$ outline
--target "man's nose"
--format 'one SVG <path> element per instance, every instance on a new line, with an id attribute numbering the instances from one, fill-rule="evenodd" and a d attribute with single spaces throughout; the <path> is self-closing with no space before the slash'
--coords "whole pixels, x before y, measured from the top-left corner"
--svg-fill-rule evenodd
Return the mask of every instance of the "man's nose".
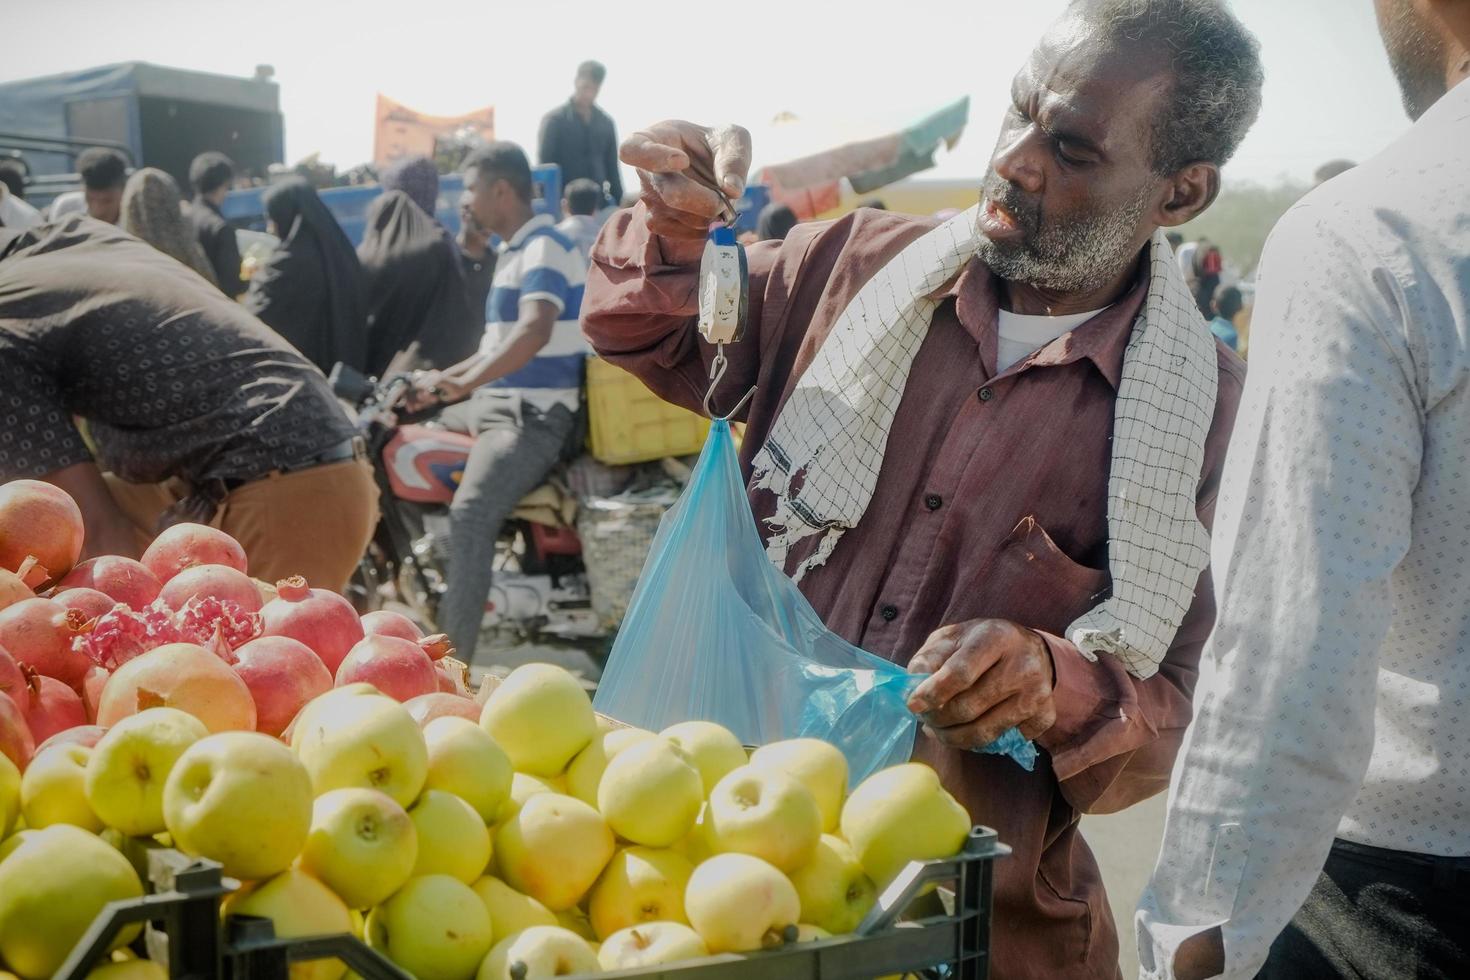
<path id="1" fill-rule="evenodd" d="M 1035 126 L 1027 126 L 1011 134 L 998 145 L 992 161 L 993 168 L 999 177 L 1017 186 L 1028 194 L 1039 194 L 1044 186 L 1044 171 L 1040 157 L 1041 149 Z"/>

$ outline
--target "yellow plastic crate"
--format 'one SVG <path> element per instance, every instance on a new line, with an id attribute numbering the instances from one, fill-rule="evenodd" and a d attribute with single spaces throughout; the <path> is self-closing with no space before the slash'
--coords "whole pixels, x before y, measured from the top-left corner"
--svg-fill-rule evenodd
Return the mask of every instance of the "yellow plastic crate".
<path id="1" fill-rule="evenodd" d="M 608 465 L 634 464 L 672 456 L 692 455 L 701 451 L 709 430 L 710 421 L 702 416 L 663 401 L 630 373 L 599 358 L 591 357 L 587 364 L 589 447 L 594 458 Z"/>

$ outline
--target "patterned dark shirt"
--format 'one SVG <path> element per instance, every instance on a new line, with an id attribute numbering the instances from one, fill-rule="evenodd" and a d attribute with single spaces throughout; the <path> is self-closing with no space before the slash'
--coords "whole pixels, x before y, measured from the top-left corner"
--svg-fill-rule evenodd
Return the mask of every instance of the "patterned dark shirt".
<path id="1" fill-rule="evenodd" d="M 352 437 L 352 426 L 320 372 L 269 328 L 176 261 L 116 229 L 79 215 L 20 235 L 0 233 L 0 480 L 39 476 L 93 457 L 72 419 L 85 419 L 103 467 L 132 482 L 159 482 L 176 476 L 196 484 L 212 479 L 251 480 L 282 467 L 303 464 Z"/>

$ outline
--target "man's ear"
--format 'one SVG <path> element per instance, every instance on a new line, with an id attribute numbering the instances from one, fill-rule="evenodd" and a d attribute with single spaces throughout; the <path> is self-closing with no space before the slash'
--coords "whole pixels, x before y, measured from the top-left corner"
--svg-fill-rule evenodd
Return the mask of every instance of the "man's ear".
<path id="1" fill-rule="evenodd" d="M 1165 227 L 1176 227 L 1191 221 L 1208 209 L 1218 195 L 1220 188 L 1219 168 L 1211 163 L 1197 162 L 1186 165 L 1167 178 L 1164 185 L 1164 194 L 1156 210 L 1155 224 Z"/>

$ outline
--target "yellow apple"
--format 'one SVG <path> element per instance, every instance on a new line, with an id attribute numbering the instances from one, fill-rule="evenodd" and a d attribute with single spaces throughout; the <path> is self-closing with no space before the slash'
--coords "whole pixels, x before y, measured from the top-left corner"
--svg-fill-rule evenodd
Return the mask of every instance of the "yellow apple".
<path id="1" fill-rule="evenodd" d="M 574 757 L 590 743 L 597 730 L 591 701 L 579 681 L 567 671 L 551 664 L 531 663 L 517 668 L 495 689 L 486 702 L 480 718 L 481 725 L 507 754 L 516 770 L 539 776 L 553 776 L 562 772 Z"/>
<path id="2" fill-rule="evenodd" d="M 354 929 L 350 912 L 343 900 L 314 876 L 293 867 L 250 888 L 231 894 L 223 904 L 222 915 L 247 915 L 268 918 L 273 922 L 276 936 L 283 938 L 349 933 Z M 347 967 L 336 958 L 292 962 L 289 969 L 290 980 L 341 980 Z"/>
<path id="3" fill-rule="evenodd" d="M 309 774 L 315 794 L 338 788 L 363 787 L 382 790 L 405 808 L 418 797 L 427 776 L 428 756 L 423 734 L 413 717 L 400 703 L 384 696 L 368 685 L 353 685 L 323 695 L 304 708 L 293 732 L 293 744 Z"/>
<path id="4" fill-rule="evenodd" d="M 690 923 L 712 953 L 748 951 L 780 945 L 785 941 L 786 930 L 797 925 L 800 917 L 800 903 L 794 887 L 786 876 L 770 863 L 748 854 L 718 854 L 696 867 L 686 889 L 685 906 Z"/>
<path id="5" fill-rule="evenodd" d="M 440 717 L 431 722 L 422 729 L 428 752 L 428 770 L 425 788 L 450 792 L 467 802 L 478 812 L 483 823 L 492 823 L 511 792 L 512 770 L 509 758 L 484 729 L 468 719 L 460 717 Z"/>
<path id="6" fill-rule="evenodd" d="M 32 839 L 41 831 L 34 829 L 21 828 L 16 830 L 8 837 L 0 841 L 0 862 L 2 860 L 28 840 Z"/>
<path id="7" fill-rule="evenodd" d="M 493 942 L 497 943 L 509 936 L 535 925 L 558 925 L 557 916 L 535 899 L 517 891 L 496 877 L 485 875 L 470 886 L 483 902 L 490 916 L 493 934 Z"/>
<path id="8" fill-rule="evenodd" d="M 567 793 L 593 806 L 597 806 L 597 791 L 604 771 L 609 763 L 618 753 L 635 744 L 654 738 L 654 734 L 643 729 L 631 728 L 615 728 L 604 732 L 600 731 L 592 740 L 570 763 L 565 774 Z"/>
<path id="9" fill-rule="evenodd" d="M 818 926 L 807 923 L 799 923 L 797 927 L 796 942 L 811 942 L 831 938 L 832 933 Z"/>
<path id="10" fill-rule="evenodd" d="M 474 977 L 491 946 L 492 931 L 489 914 L 478 896 L 466 884 L 446 874 L 411 878 L 404 887 L 369 913 L 365 928 L 368 945 L 420 980 L 465 980 Z"/>
<path id="11" fill-rule="evenodd" d="M 468 803 L 452 793 L 429 789 L 407 812 L 417 832 L 418 847 L 417 858 L 412 872 L 415 876 L 447 874 L 469 885 L 481 877 L 491 856 L 491 836 L 478 812 Z"/>
<path id="12" fill-rule="evenodd" d="M 834 833 L 838 827 L 849 778 L 849 770 L 846 758 L 836 746 L 818 739 L 800 738 L 771 743 L 756 749 L 749 762 L 753 767 L 774 769 L 785 773 L 806 787 L 814 797 L 822 816 L 823 833 Z"/>
<path id="13" fill-rule="evenodd" d="M 168 980 L 168 972 L 159 964 L 149 960 L 130 958 L 124 960 L 107 963 L 93 969 L 87 973 L 87 980 Z"/>
<path id="14" fill-rule="evenodd" d="M 150 836 L 165 829 L 163 814 L 163 789 L 169 773 L 178 759 L 188 747 L 210 734 L 204 723 L 184 711 L 168 707 L 154 707 L 121 719 L 104 734 L 94 747 L 87 765 L 85 786 L 88 803 L 104 824 L 133 837 Z"/>
<path id="15" fill-rule="evenodd" d="M 624 749 L 607 766 L 597 792 L 597 808 L 617 835 L 634 843 L 654 847 L 668 847 L 683 838 L 692 827 L 703 805 L 703 784 L 699 773 L 678 748 L 670 741 L 654 738 Z"/>
<path id="16" fill-rule="evenodd" d="M 626 928 L 608 937 L 602 944 L 598 954 L 599 964 L 607 971 L 642 968 L 675 963 L 707 956 L 709 952 L 700 936 L 688 925 L 678 922 L 653 921 Z"/>
<path id="17" fill-rule="evenodd" d="M 700 773 L 703 783 L 704 794 L 708 796 L 718 782 L 731 771 L 747 763 L 747 753 L 738 738 L 723 726 L 708 721 L 688 721 L 668 727 L 658 734 L 681 748 Z"/>
<path id="18" fill-rule="evenodd" d="M 921 763 L 907 763 L 885 769 L 869 777 L 855 789 L 844 806 L 841 821 L 841 835 L 852 845 L 853 853 L 881 892 L 910 861 L 949 858 L 961 850 L 972 826 L 968 813 L 941 785 L 935 770 Z"/>
<path id="19" fill-rule="evenodd" d="M 509 797 L 500 808 L 493 826 L 498 827 L 516 813 L 531 796 L 543 793 L 565 794 L 565 785 L 561 777 L 544 778 L 518 772 L 513 774 Z M 595 801 L 588 805 L 595 805 Z"/>
<path id="20" fill-rule="evenodd" d="M 635 846 L 618 852 L 611 860 L 591 892 L 588 908 L 591 922 L 597 937 L 603 939 L 630 926 L 653 921 L 687 922 L 684 907 L 684 892 L 694 868 L 687 858 L 676 851 Z"/>
<path id="21" fill-rule="evenodd" d="M 0 960 L 25 980 L 52 977 L 107 902 L 140 898 L 143 893 L 142 883 L 126 859 L 96 836 L 74 826 L 58 825 L 28 832 L 26 839 L 0 863 Z M 124 928 L 113 944 L 113 949 L 128 945 L 139 933 L 141 924 Z"/>
<path id="22" fill-rule="evenodd" d="M 811 861 L 789 875 L 801 901 L 801 920 L 835 934 L 845 934 L 853 931 L 876 902 L 877 894 L 875 885 L 865 872 L 848 843 L 833 835 L 823 835 Z"/>
<path id="23" fill-rule="evenodd" d="M 599 812 L 579 800 L 562 794 L 542 793 L 530 797 L 519 811 L 498 828 L 494 839 L 500 877 L 517 890 L 534 897 L 554 913 L 574 906 L 584 897 L 615 852 L 614 836 Z"/>
<path id="24" fill-rule="evenodd" d="M 586 941 L 568 930 L 553 926 L 533 926 L 496 944 L 479 969 L 476 980 L 531 980 L 601 972 L 598 958 Z"/>
<path id="25" fill-rule="evenodd" d="M 707 800 L 702 806 L 700 812 L 688 834 L 671 848 L 687 856 L 692 865 L 696 866 L 714 853 L 711 849 L 707 833 L 706 820 L 708 809 Z"/>
<path id="26" fill-rule="evenodd" d="M 0 752 L 0 841 L 8 836 L 20 812 L 20 798 L 21 776 L 19 769 L 8 757 Z"/>
<path id="27" fill-rule="evenodd" d="M 558 926 L 572 932 L 591 944 L 596 944 L 597 936 L 587 913 L 579 906 L 574 906 L 568 909 L 555 913 Z"/>
<path id="28" fill-rule="evenodd" d="M 259 733 L 234 731 L 211 735 L 194 743 L 179 757 L 165 785 L 163 800 L 164 819 L 175 847 L 188 854 L 218 860 L 227 876 L 251 880 L 272 876 L 286 869 L 303 848 L 312 820 L 312 786 L 306 770 L 289 748 L 271 736 Z"/>
<path id="29" fill-rule="evenodd" d="M 299 859 L 300 868 L 317 877 L 343 900 L 349 908 L 358 909 L 374 907 L 402 886 L 413 873 L 418 852 L 418 834 L 406 810 L 381 791 L 362 788 L 350 788 L 328 791 L 313 801 L 311 827 Z"/>
<path id="30" fill-rule="evenodd" d="M 86 767 L 93 750 L 77 743 L 53 745 L 33 758 L 22 776 L 20 787 L 20 808 L 27 827 L 38 829 L 57 824 L 69 824 L 96 834 L 104 826 L 87 801 L 85 789 Z"/>
<path id="31" fill-rule="evenodd" d="M 713 853 L 738 852 L 762 858 L 784 871 L 796 870 L 812 858 L 821 834 L 821 814 L 811 793 L 794 779 L 778 771 L 745 766 L 731 771 L 716 786 L 709 799 L 709 806 L 704 818 L 706 838 Z"/>

